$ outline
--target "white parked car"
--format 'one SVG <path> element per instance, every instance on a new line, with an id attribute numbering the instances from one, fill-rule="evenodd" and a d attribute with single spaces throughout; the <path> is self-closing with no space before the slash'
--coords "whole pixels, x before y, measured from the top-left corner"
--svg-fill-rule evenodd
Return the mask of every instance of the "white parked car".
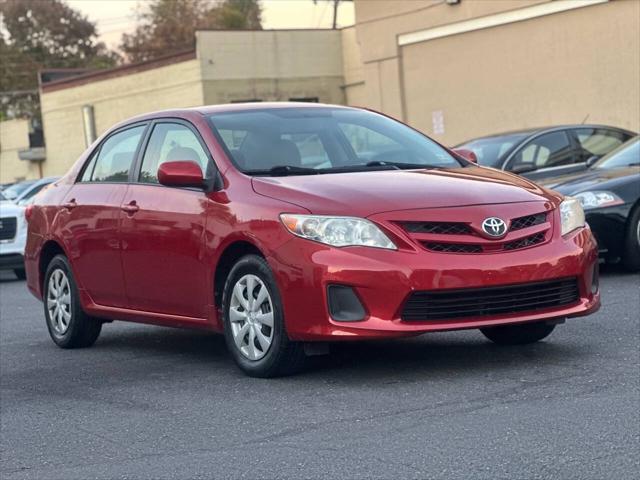
<path id="1" fill-rule="evenodd" d="M 27 205 L 31 203 L 37 194 L 49 185 L 59 179 L 61 177 L 46 177 L 38 180 L 26 180 L 12 185 L 4 189 L 2 192 L 5 198 L 19 205 Z"/>
<path id="2" fill-rule="evenodd" d="M 24 252 L 26 243 L 27 231 L 27 225 L 24 214 L 25 210 L 25 206 L 17 205 L 6 199 L 0 192 L 0 270 L 12 270 L 19 279 L 25 279 L 24 260 Z"/>

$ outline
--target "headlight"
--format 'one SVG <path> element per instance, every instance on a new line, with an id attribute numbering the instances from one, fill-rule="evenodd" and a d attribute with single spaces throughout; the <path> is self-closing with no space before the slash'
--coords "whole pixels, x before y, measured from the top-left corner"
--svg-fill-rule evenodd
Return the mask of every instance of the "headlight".
<path id="1" fill-rule="evenodd" d="M 576 194 L 574 197 L 580 201 L 584 210 L 607 206 L 622 204 L 625 202 L 615 194 L 607 191 L 589 191 Z"/>
<path id="2" fill-rule="evenodd" d="M 394 243 L 373 223 L 365 219 L 350 217 L 340 217 L 308 215 L 281 214 L 280 218 L 285 227 L 292 233 L 300 237 L 337 247 L 352 246 L 365 246 L 388 249 L 397 249 Z"/>
<path id="3" fill-rule="evenodd" d="M 565 197 L 565 198 L 560 205 L 561 226 L 561 233 L 563 236 L 572 231 L 585 225 L 585 217 L 583 209 L 579 200 L 572 197 Z"/>

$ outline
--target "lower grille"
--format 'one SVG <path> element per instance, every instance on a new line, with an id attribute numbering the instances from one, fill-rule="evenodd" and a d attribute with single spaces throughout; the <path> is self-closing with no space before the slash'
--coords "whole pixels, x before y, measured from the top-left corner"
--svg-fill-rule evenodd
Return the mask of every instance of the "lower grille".
<path id="1" fill-rule="evenodd" d="M 477 317 L 524 312 L 530 312 L 542 309 L 569 305 L 579 301 L 579 292 L 577 278 L 568 278 L 557 280 L 504 286 L 436 291 L 419 291 L 412 294 L 403 307 L 401 318 L 405 321 L 425 321 L 472 317 Z"/>
<path id="2" fill-rule="evenodd" d="M 0 219 L 0 240 L 8 240 L 12 239 L 16 236 L 17 222 L 17 217 L 6 217 Z"/>

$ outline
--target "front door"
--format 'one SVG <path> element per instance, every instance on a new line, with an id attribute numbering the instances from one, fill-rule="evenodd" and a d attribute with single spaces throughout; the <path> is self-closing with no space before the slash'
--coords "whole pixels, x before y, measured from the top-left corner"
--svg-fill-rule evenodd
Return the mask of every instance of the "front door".
<path id="1" fill-rule="evenodd" d="M 120 251 L 119 226 L 122 211 L 121 206 L 128 188 L 129 171 L 146 125 L 139 125 L 115 132 L 103 142 L 90 159 L 78 181 L 66 195 L 60 215 L 67 216 L 62 222 L 65 226 L 63 234 L 72 266 L 78 282 L 96 304 L 106 306 L 127 307 Z"/>
<path id="2" fill-rule="evenodd" d="M 554 131 L 534 138 L 513 154 L 508 162 L 506 170 L 517 172 L 525 166 L 528 170 L 522 175 L 535 181 L 554 176 L 572 173 L 586 168 L 585 163 L 576 163 L 577 156 L 569 137 L 565 131 Z"/>
<path id="3" fill-rule="evenodd" d="M 132 184 L 126 194 L 123 205 L 127 211 L 123 216 L 121 228 L 123 270 L 126 278 L 126 289 L 130 307 L 136 310 L 204 319 L 207 315 L 207 307 L 213 303 L 213 294 L 210 290 L 212 270 L 204 261 L 206 213 L 209 200 L 203 191 L 195 189 L 166 187 L 159 184 L 157 178 L 158 167 L 165 161 L 196 161 L 206 173 L 209 158 L 197 135 L 187 124 L 162 121 L 155 123 L 143 156 L 137 182 Z"/>

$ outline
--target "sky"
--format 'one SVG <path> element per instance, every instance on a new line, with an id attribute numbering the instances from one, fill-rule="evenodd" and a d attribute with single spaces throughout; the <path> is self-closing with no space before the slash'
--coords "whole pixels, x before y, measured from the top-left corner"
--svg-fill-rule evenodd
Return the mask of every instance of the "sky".
<path id="1" fill-rule="evenodd" d="M 135 14 L 137 8 L 144 8 L 145 0 L 66 0 L 69 5 L 85 14 L 92 22 L 96 23 L 100 37 L 109 47 L 114 48 L 118 46 L 122 34 L 132 32 L 135 27 Z M 261 0 L 263 8 L 263 28 L 268 29 L 293 28 L 322 28 L 331 27 L 332 19 L 332 2 L 327 0 L 318 0 L 317 5 L 311 0 Z M 338 18 L 338 26 L 347 26 L 354 24 L 354 11 L 353 2 L 342 2 L 339 7 Z"/>

